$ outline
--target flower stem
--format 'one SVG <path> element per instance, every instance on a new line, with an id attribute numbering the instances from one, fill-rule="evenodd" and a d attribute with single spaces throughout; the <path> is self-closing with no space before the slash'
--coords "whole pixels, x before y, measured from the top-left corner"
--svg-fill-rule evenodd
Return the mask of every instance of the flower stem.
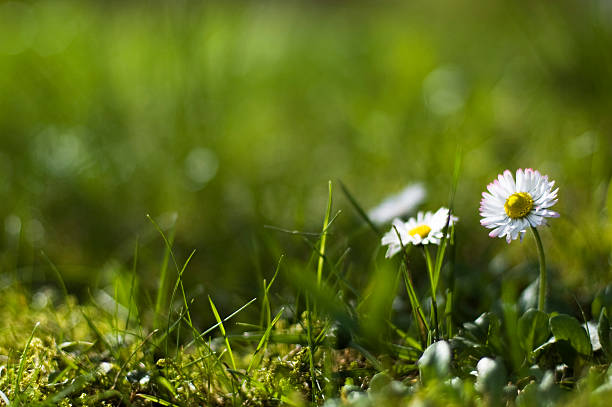
<path id="1" fill-rule="evenodd" d="M 532 233 L 536 241 L 539 257 L 540 272 L 539 287 L 538 310 L 544 312 L 546 307 L 547 287 L 547 277 L 545 256 L 544 251 L 539 233 L 535 227 L 531 227 Z"/>
<path id="2" fill-rule="evenodd" d="M 434 276 L 433 263 L 429 252 L 426 246 L 421 245 L 424 252 L 427 267 L 430 280 L 431 292 L 432 309 L 433 323 L 433 336 L 437 341 L 439 334 L 439 328 L 437 311 L 436 288 L 434 281 Z"/>

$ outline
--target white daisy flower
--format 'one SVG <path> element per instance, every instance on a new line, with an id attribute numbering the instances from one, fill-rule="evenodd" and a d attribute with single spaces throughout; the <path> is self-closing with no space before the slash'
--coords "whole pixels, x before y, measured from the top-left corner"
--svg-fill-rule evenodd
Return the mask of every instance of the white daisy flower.
<path id="1" fill-rule="evenodd" d="M 487 186 L 488 192 L 483 192 L 480 209 L 480 213 L 483 218 L 480 223 L 487 228 L 494 229 L 489 233 L 489 237 L 505 237 L 508 243 L 520 237 L 521 241 L 528 227 L 536 227 L 547 223 L 545 218 L 552 217 L 559 217 L 558 213 L 548 209 L 557 203 L 557 196 L 558 188 L 553 190 L 554 181 L 549 181 L 548 176 L 541 175 L 539 171 L 529 168 L 523 171 L 521 168 L 516 171 L 516 182 L 511 172 L 507 170 Z"/>
<path id="2" fill-rule="evenodd" d="M 419 212 L 416 218 L 412 217 L 406 223 L 397 218 L 393 221 L 391 230 L 383 236 L 381 243 L 389 246 L 385 257 L 390 258 L 401 250 L 403 245 L 411 244 L 416 245 L 439 244 L 443 236 L 443 230 L 449 217 L 449 209 L 442 207 L 436 213 L 426 212 L 427 213 Z M 458 219 L 457 217 L 450 215 L 449 226 L 454 224 Z"/>
<path id="3" fill-rule="evenodd" d="M 426 192 L 423 184 L 418 183 L 408 185 L 400 192 L 387 198 L 377 206 L 369 211 L 368 216 L 371 221 L 378 225 L 387 223 L 393 219 L 403 216 L 413 211 L 416 207 L 422 203 L 426 196 Z"/>

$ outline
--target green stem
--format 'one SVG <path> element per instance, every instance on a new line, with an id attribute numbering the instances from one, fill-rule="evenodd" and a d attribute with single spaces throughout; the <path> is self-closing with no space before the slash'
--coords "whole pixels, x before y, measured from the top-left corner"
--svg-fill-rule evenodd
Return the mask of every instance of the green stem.
<path id="1" fill-rule="evenodd" d="M 434 338 L 437 339 L 438 337 L 439 328 L 437 311 L 436 290 L 436 282 L 435 284 L 433 265 L 430 253 L 426 246 L 422 245 L 421 246 L 424 252 L 430 280 L 431 292 L 433 323 L 433 328 Z"/>
<path id="2" fill-rule="evenodd" d="M 328 200 L 320 242 L 318 263 L 317 270 L 317 285 L 320 289 L 321 284 L 325 253 L 327 230 L 328 229 L 332 203 L 332 182 L 328 181 L 328 187 L 329 191 Z"/>
<path id="3" fill-rule="evenodd" d="M 531 230 L 536 242 L 537 247 L 539 256 L 540 274 L 539 287 L 538 310 L 544 312 L 546 307 L 547 287 L 547 281 L 546 264 L 544 251 L 539 233 L 535 227 L 531 227 Z"/>
<path id="4" fill-rule="evenodd" d="M 409 265 L 408 252 L 410 247 L 403 244 L 401 237 L 397 229 L 393 226 L 402 248 L 404 269 L 403 272 L 405 283 L 415 320 L 419 329 L 424 344 L 427 344 L 428 339 L 427 339 L 430 329 L 426 321 L 415 291 L 410 271 Z"/>

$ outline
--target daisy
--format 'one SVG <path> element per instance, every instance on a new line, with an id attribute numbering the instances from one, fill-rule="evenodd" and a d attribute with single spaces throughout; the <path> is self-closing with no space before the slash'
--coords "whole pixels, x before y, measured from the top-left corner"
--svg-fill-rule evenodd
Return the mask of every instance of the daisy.
<path id="1" fill-rule="evenodd" d="M 415 183 L 406 186 L 403 190 L 398 193 L 387 198 L 377 206 L 369 211 L 368 216 L 371 221 L 378 225 L 385 224 L 394 219 L 411 213 L 414 209 L 424 201 L 426 195 L 426 191 L 422 183 Z"/>
<path id="2" fill-rule="evenodd" d="M 396 218 L 392 223 L 392 229 L 383 236 L 381 243 L 389 246 L 385 257 L 389 258 L 398 253 L 406 244 L 421 245 L 434 244 L 439 245 L 441 240 L 444 236 L 442 231 L 448 219 L 450 227 L 459 219 L 451 215 L 449 220 L 449 209 L 442 207 L 436 213 L 426 212 L 427 213 L 419 212 L 416 218 L 412 217 L 406 223 Z"/>
<path id="3" fill-rule="evenodd" d="M 480 223 L 487 228 L 494 229 L 489 233 L 489 237 L 505 237 L 508 244 L 519 237 L 522 239 L 528 227 L 534 228 L 547 223 L 546 218 L 553 217 L 559 217 L 558 213 L 548 209 L 557 203 L 557 196 L 558 188 L 553 190 L 554 181 L 549 181 L 548 176 L 541 175 L 539 171 L 529 168 L 523 171 L 521 168 L 516 171 L 516 182 L 511 172 L 507 170 L 487 186 L 488 192 L 483 192 L 480 208 L 480 213 L 483 218 Z"/>

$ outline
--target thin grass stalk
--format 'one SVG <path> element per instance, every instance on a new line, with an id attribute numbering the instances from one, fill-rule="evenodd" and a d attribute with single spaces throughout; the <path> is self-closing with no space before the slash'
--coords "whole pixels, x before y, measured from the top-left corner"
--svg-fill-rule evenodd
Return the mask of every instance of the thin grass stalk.
<path id="1" fill-rule="evenodd" d="M 307 341 L 309 357 L 309 367 L 311 379 L 312 398 L 312 402 L 316 402 L 316 388 L 315 377 L 314 358 L 314 354 L 313 345 L 314 343 L 312 335 L 312 314 L 310 304 L 309 296 L 305 295 L 306 308 L 307 312 Z"/>
<path id="2" fill-rule="evenodd" d="M 138 259 L 139 242 L 137 238 L 134 250 L 132 269 L 132 276 L 130 286 L 130 291 L 128 303 L 128 312 L 125 325 L 126 332 L 129 326 L 132 308 L 133 303 L 137 309 L 137 314 L 139 314 L 138 307 L 134 298 L 134 290 L 136 279 Z M 140 317 L 138 323 L 139 321 L 138 327 L 141 328 Z"/>
<path id="3" fill-rule="evenodd" d="M 168 276 L 167 275 L 168 266 L 171 254 L 171 249 L 174 239 L 174 228 L 169 236 L 169 240 L 164 239 L 166 242 L 162 263 L 160 271 L 159 282 L 156 298 L 154 320 L 154 327 L 159 329 L 161 322 L 160 317 L 166 305 L 167 285 Z M 153 222 L 152 218 L 148 218 Z M 158 226 L 154 223 L 156 227 Z"/>
<path id="4" fill-rule="evenodd" d="M 318 261 L 317 272 L 317 285 L 320 286 L 321 284 L 324 261 L 326 242 L 328 225 L 330 217 L 332 202 L 332 183 L 330 180 L 328 183 L 328 201 L 324 220 L 320 242 L 320 248 L 319 252 L 320 254 Z"/>
<path id="5" fill-rule="evenodd" d="M 447 321 L 447 337 L 450 338 L 453 336 L 453 313 L 455 297 L 454 293 L 456 284 L 456 266 L 456 249 L 454 231 L 454 225 L 451 229 L 451 239 L 450 243 L 451 247 L 449 258 L 450 265 L 449 270 L 448 284 L 446 313 Z"/>
<path id="6" fill-rule="evenodd" d="M 417 297 L 409 270 L 408 248 L 403 244 L 400 233 L 394 225 L 393 227 L 402 247 L 403 261 L 405 266 L 404 273 L 404 279 L 414 315 L 415 321 L 417 324 L 422 337 L 423 343 L 428 343 L 428 339 L 427 339 L 430 328 L 426 321 L 425 317 Z M 426 329 L 427 332 L 423 331 Z"/>
<path id="7" fill-rule="evenodd" d="M 445 314 L 447 321 L 447 338 L 453 337 L 453 313 L 455 297 L 455 278 L 456 250 L 454 229 L 454 225 L 450 225 L 451 217 L 454 211 L 454 203 L 462 164 L 463 154 L 461 145 L 457 145 L 455 156 L 452 185 L 449 197 L 449 202 L 448 206 L 449 210 L 445 226 L 443 229 L 443 242 L 450 245 L 450 262 L 448 282 L 447 299 Z M 440 269 L 442 262 L 440 258 Z"/>
<path id="8" fill-rule="evenodd" d="M 445 333 L 447 338 L 451 339 L 453 333 L 452 320 L 452 312 L 453 296 L 453 292 L 451 289 L 447 289 L 446 294 L 446 304 L 444 313 L 444 317 L 446 320 L 446 332 L 442 334 L 443 338 Z"/>
<path id="9" fill-rule="evenodd" d="M 340 186 L 343 192 L 351 204 L 361 217 L 366 223 L 377 235 L 381 236 L 383 234 L 380 230 L 371 220 L 368 216 L 365 210 L 361 207 L 357 201 L 342 181 L 340 181 Z"/>
<path id="10" fill-rule="evenodd" d="M 25 364 L 27 359 L 27 353 L 36 331 L 40 324 L 40 322 L 37 322 L 34 327 L 28 340 L 25 346 L 21 356 L 15 386 L 14 392 L 17 396 L 22 392 L 20 387 L 23 374 L 25 368 Z"/>
<path id="11" fill-rule="evenodd" d="M 260 352 L 263 348 L 263 352 L 264 354 L 272 331 L 272 329 L 278 321 L 284 312 L 285 308 L 283 306 L 273 320 L 269 324 L 266 329 L 259 342 L 248 366 L 246 372 L 248 376 L 255 363 L 256 357 Z"/>
<path id="12" fill-rule="evenodd" d="M 232 366 L 235 371 L 237 369 L 236 365 L 235 360 L 225 328 L 222 322 L 222 320 L 209 294 L 208 298 L 210 305 L 222 335 L 224 338 Z"/>
<path id="13" fill-rule="evenodd" d="M 279 273 L 281 264 L 284 256 L 282 254 L 279 259 L 276 267 L 275 272 L 269 284 L 265 278 L 263 281 L 263 293 L 262 306 L 260 316 L 260 325 L 263 327 L 267 327 L 270 323 L 271 319 L 271 307 L 269 297 L 269 292 L 271 287 Z"/>
<path id="14" fill-rule="evenodd" d="M 433 328 L 430 333 L 433 333 L 433 337 L 437 340 L 438 336 L 439 328 L 437 311 L 436 284 L 432 260 L 428 249 L 423 244 L 422 247 L 425 257 L 428 271 L 429 279 L 430 277 L 431 295 L 432 308 Z"/>
<path id="15" fill-rule="evenodd" d="M 57 278 L 60 285 L 62 289 L 62 293 L 64 297 L 64 301 L 66 305 L 72 310 L 72 303 L 69 299 L 69 294 L 66 285 L 62 276 L 59 270 L 42 249 L 41 254 L 46 261 Z M 71 324 L 69 324 L 70 328 L 70 333 L 73 338 L 75 336 L 74 331 L 74 326 Z M 61 337 L 63 341 L 63 332 Z M 59 320 L 58 323 L 59 325 Z"/>
<path id="16" fill-rule="evenodd" d="M 414 318 L 421 336 L 422 343 L 425 344 L 427 341 L 427 332 L 429 331 L 429 327 L 427 323 L 423 312 L 415 292 L 414 289 L 411 277 L 406 267 L 402 270 L 403 274 L 407 292 L 409 297 Z"/>
<path id="17" fill-rule="evenodd" d="M 543 247 L 539 233 L 535 227 L 531 227 L 532 233 L 535 239 L 539 257 L 540 274 L 539 281 L 538 311 L 546 312 L 547 288 L 547 279 L 546 264 L 545 255 Z"/>
<path id="18" fill-rule="evenodd" d="M 186 314 L 187 320 L 192 328 L 192 321 L 191 317 L 184 287 L 182 279 L 182 275 L 186 268 L 189 262 L 195 253 L 194 249 L 191 254 L 187 260 L 184 264 L 182 268 L 180 268 L 172 250 L 172 241 L 168 239 L 159 225 L 155 222 L 151 216 L 147 214 L 147 218 L 149 219 L 160 234 L 164 241 L 169 254 L 172 259 L 176 269 L 178 275 L 177 278 L 177 285 L 180 287 L 183 300 L 186 310 Z M 174 233 L 174 228 L 171 232 Z M 172 302 L 173 297 L 172 295 L 171 302 Z M 176 286 L 175 289 L 176 292 Z"/>

